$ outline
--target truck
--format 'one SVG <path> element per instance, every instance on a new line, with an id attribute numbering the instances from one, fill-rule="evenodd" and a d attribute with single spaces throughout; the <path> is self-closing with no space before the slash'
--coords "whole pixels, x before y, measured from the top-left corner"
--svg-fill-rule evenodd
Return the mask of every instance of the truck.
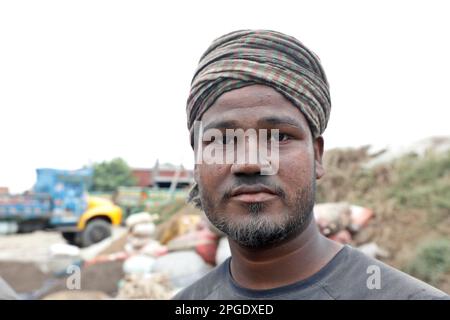
<path id="1" fill-rule="evenodd" d="M 93 170 L 89 167 L 77 170 L 64 170 L 45 168 L 36 169 L 37 179 L 32 190 L 20 195 L 12 195 L 0 197 L 0 221 L 15 223 L 19 232 L 23 233 L 46 229 L 59 230 L 68 243 L 82 247 L 90 246 L 110 236 L 112 232 L 112 226 L 120 225 L 122 221 L 122 209 L 110 200 L 105 198 L 90 196 L 87 191 L 92 179 Z"/>

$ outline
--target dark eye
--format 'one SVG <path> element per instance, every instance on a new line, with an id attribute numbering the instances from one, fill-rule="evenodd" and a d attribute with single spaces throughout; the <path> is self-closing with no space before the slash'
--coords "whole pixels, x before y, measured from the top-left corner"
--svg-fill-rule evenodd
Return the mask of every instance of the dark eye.
<path id="1" fill-rule="evenodd" d="M 284 142 L 290 140 L 291 136 L 285 133 L 281 133 L 277 134 L 271 135 L 270 139 L 274 141 L 277 140 L 279 142 Z"/>
<path id="2" fill-rule="evenodd" d="M 235 137 L 236 136 L 232 135 L 223 134 L 222 139 L 218 139 L 217 141 L 213 141 L 220 144 L 224 144 L 224 145 L 232 143 L 235 141 Z"/>

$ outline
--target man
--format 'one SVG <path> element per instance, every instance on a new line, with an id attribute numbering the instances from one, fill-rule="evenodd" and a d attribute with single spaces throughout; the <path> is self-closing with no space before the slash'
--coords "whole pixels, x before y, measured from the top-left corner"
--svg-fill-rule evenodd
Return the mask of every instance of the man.
<path id="1" fill-rule="evenodd" d="M 328 239 L 320 234 L 314 220 L 313 213 L 316 180 L 324 175 L 322 160 L 324 145 L 322 135 L 328 122 L 331 105 L 327 79 L 318 58 L 295 38 L 277 32 L 262 30 L 243 30 L 230 33 L 215 40 L 202 57 L 193 79 L 187 106 L 188 126 L 191 133 L 191 142 L 196 152 L 195 185 L 191 193 L 191 200 L 203 209 L 211 223 L 228 236 L 232 256 L 202 278 L 176 295 L 173 299 L 436 299 L 447 298 L 446 294 L 426 284 L 365 255 L 349 246 L 344 246 Z M 245 161 L 236 161 L 235 155 L 228 161 L 199 161 L 198 155 L 212 145 L 217 154 L 221 147 L 232 145 L 230 150 L 225 150 L 225 155 L 234 150 L 235 136 L 230 139 L 227 130 L 275 130 L 268 140 L 278 146 L 271 153 L 272 159 L 253 162 L 249 161 L 249 151 L 245 149 Z M 263 174 L 263 166 L 273 161 L 278 163 L 273 173 Z M 204 139 L 210 129 L 224 134 L 225 140 L 213 134 Z M 250 145 L 249 136 L 244 136 L 244 146 Z M 204 131 L 196 129 L 199 120 Z"/>

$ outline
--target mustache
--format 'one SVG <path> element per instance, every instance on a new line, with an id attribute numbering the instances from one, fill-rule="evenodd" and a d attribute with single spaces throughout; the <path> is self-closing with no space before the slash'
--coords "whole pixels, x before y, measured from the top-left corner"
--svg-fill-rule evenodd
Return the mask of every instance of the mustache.
<path id="1" fill-rule="evenodd" d="M 286 195 L 284 191 L 279 185 L 274 182 L 270 180 L 271 176 L 240 176 L 234 178 L 233 183 L 228 187 L 226 188 L 223 199 L 227 200 L 231 198 L 233 190 L 238 187 L 242 185 L 246 185 L 250 186 L 259 184 L 267 187 L 274 191 L 280 198 L 285 199 Z"/>

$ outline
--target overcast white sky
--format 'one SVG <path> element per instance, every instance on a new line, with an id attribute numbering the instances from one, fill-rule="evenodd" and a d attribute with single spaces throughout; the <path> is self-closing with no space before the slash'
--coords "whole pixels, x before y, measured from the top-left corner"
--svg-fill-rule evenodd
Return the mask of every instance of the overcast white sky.
<path id="1" fill-rule="evenodd" d="M 278 30 L 296 37 L 320 56 L 331 86 L 332 110 L 328 128 L 324 136 L 327 148 L 371 144 L 378 146 L 406 144 L 433 135 L 449 135 L 450 20 L 448 16 L 450 7 L 446 1 L 253 1 L 80 1 L 0 1 L 0 186 L 9 186 L 15 193 L 31 187 L 35 179 L 35 167 L 50 167 L 76 169 L 89 162 L 107 160 L 120 155 L 135 167 L 151 167 L 158 157 L 162 162 L 183 163 L 189 167 L 193 167 L 193 155 L 188 142 L 185 113 L 185 104 L 192 75 L 200 56 L 214 38 L 236 29 L 259 28 Z"/>

